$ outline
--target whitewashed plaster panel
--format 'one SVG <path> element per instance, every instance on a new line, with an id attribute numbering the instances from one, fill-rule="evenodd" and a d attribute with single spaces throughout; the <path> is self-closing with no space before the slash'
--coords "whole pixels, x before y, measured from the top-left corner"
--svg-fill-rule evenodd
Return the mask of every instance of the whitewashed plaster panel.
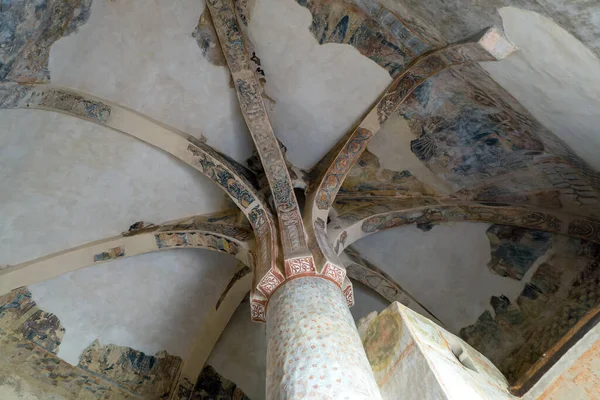
<path id="1" fill-rule="evenodd" d="M 119 233 L 136 221 L 160 222 L 190 215 L 217 211 L 223 207 L 224 195 L 218 187 L 195 171 L 162 152 L 134 139 L 87 122 L 62 115 L 39 111 L 12 110 L 3 112 L 0 121 L 0 215 L 0 252 L 3 263 L 16 263 Z M 203 321 L 204 315 L 216 302 L 235 268 L 236 262 L 233 258 L 205 251 L 179 251 L 149 254 L 82 270 L 30 287 L 34 299 L 41 308 L 57 315 L 66 330 L 58 355 L 76 365 L 80 352 L 98 338 L 102 344 L 114 344 L 131 347 L 151 354 L 162 349 L 184 357 Z"/>
<path id="2" fill-rule="evenodd" d="M 66 331 L 57 355 L 70 363 L 77 364 L 82 351 L 96 339 L 102 344 L 113 344 L 130 347 L 148 354 L 163 350 L 185 359 L 207 314 L 215 305 L 236 267 L 237 261 L 229 256 L 203 250 L 181 249 L 142 255 L 84 269 L 29 287 L 33 298 L 40 308 L 58 316 Z"/>
<path id="3" fill-rule="evenodd" d="M 235 93 L 229 85 L 230 77 L 227 68 L 212 65 L 207 61 L 192 34 L 204 9 L 204 1 L 189 0 L 173 1 L 143 0 L 127 1 L 98 0 L 93 2 L 89 21 L 75 33 L 56 42 L 51 49 L 49 64 L 52 83 L 86 92 L 124 105 L 159 121 L 200 138 L 203 133 L 209 144 L 239 161 L 244 161 L 252 152 L 252 142 L 241 116 Z"/>
<path id="4" fill-rule="evenodd" d="M 340 44 L 330 44 L 320 45 L 308 29 L 313 19 L 308 9 L 302 7 L 293 0 L 257 0 L 249 26 L 249 34 L 266 75 L 266 93 L 276 102 L 270 114 L 275 132 L 288 150 L 288 159 L 297 167 L 309 169 L 344 135 L 376 99 L 392 80 L 387 72 L 350 45 Z"/>
<path id="5" fill-rule="evenodd" d="M 413 293 L 421 303 L 431 311 L 451 332 L 456 333 L 463 327 L 474 323 L 484 310 L 492 310 L 489 304 L 491 296 L 504 294 L 510 299 L 515 299 L 523 289 L 524 282 L 501 277 L 491 272 L 487 266 L 490 259 L 490 246 L 485 232 L 490 224 L 462 222 L 464 223 L 449 223 L 435 226 L 430 231 L 424 232 L 414 226 L 401 227 L 380 232 L 360 240 L 353 245 L 362 255 L 387 273 L 409 293 Z"/>
<path id="6" fill-rule="evenodd" d="M 96 240 L 119 234 L 135 222 L 141 220 L 158 223 L 191 215 L 213 212 L 222 209 L 225 195 L 218 187 L 196 171 L 164 153 L 132 138 L 88 122 L 60 114 L 29 110 L 5 110 L 0 113 L 0 217 L 0 264 L 14 264 Z"/>
<path id="7" fill-rule="evenodd" d="M 521 50 L 504 60 L 496 63 L 482 63 L 490 75 L 518 100 L 541 122 L 567 143 L 571 148 L 594 168 L 600 171 L 600 160 L 597 150 L 600 145 L 600 116 L 597 111 L 600 107 L 600 60 L 582 43 L 553 21 L 534 12 L 522 10 L 512 7 L 505 7 L 500 10 L 506 34 Z"/>

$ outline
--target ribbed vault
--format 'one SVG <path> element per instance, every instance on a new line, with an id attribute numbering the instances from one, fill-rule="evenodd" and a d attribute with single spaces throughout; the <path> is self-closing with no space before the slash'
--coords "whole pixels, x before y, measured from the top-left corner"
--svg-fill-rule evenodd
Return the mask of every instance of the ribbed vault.
<path id="1" fill-rule="evenodd" d="M 375 23 L 367 11 L 354 7 L 348 13 L 355 23 L 348 28 L 340 19 L 331 33 L 314 22 L 311 31 L 321 43 L 349 43 L 389 72 L 391 82 L 361 117 L 346 123 L 353 128 L 338 135 L 339 142 L 330 149 L 322 149 L 322 158 L 311 170 L 303 171 L 287 159 L 295 149 L 286 146 L 286 133 L 276 130 L 281 125 L 265 84 L 265 72 L 255 50 L 265 43 L 253 44 L 248 29 L 252 2 L 208 0 L 203 16 L 211 19 L 208 28 L 198 25 L 196 35 L 204 37 L 212 51 L 222 55 L 237 99 L 236 112 L 241 114 L 258 156 L 249 167 L 211 146 L 211 135 L 189 134 L 125 105 L 82 90 L 54 85 L 45 73 L 49 44 L 76 28 L 77 24 L 49 40 L 44 35 L 57 35 L 56 31 L 41 27 L 25 46 L 0 84 L 0 116 L 15 109 L 64 114 L 135 138 L 173 157 L 194 172 L 198 172 L 227 194 L 227 202 L 221 211 L 164 222 L 137 222 L 123 233 L 3 267 L 0 271 L 0 294 L 41 282 L 90 266 L 157 251 L 189 248 L 211 250 L 236 257 L 240 263 L 205 318 L 198 340 L 184 362 L 173 393 L 189 393 L 223 329 L 248 291 L 252 321 L 263 321 L 271 295 L 285 282 L 301 276 L 321 276 L 335 283 L 343 292 L 349 305 L 356 303 L 351 280 L 359 281 L 389 301 L 398 301 L 443 324 L 444 317 L 428 309 L 418 293 L 409 293 L 402 284 L 348 246 L 379 231 L 413 224 L 430 228 L 436 224 L 469 221 L 559 235 L 585 243 L 600 243 L 599 174 L 483 71 L 478 63 L 502 60 L 518 50 L 498 25 L 478 34 L 445 41 L 421 17 L 406 23 L 407 36 L 396 37 L 398 20 L 386 28 Z M 406 161 L 397 172 L 382 167 L 377 157 L 367 149 L 379 132 L 394 131 Z M 315 14 L 338 15 L 330 9 L 319 8 L 320 2 L 297 2 Z M 307 197 L 302 210 L 294 192 L 301 185 Z M 360 25 L 364 43 L 345 37 Z M 383 50 L 374 38 L 397 42 Z M 525 374 L 521 370 L 513 377 L 522 387 Z M 79 5 L 89 11 L 89 3 Z"/>

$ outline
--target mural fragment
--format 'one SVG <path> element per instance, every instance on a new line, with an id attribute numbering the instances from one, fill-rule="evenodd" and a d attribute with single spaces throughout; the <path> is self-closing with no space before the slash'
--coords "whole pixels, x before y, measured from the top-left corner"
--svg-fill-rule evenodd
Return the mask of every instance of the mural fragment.
<path id="1" fill-rule="evenodd" d="M 0 8 L 0 81 L 14 81 L 24 83 L 34 83 L 47 82 L 51 79 L 48 67 L 48 59 L 51 46 L 59 39 L 72 33 L 89 19 L 92 0 L 75 0 L 71 1 L 53 0 L 39 0 L 37 1 L 2 1 Z"/>
<path id="2" fill-rule="evenodd" d="M 551 244 L 552 233 L 539 231 L 517 227 L 501 225 L 492 225 L 486 232 L 491 248 L 491 259 L 488 265 L 489 268 L 500 276 L 521 280 L 537 259 L 547 251 Z"/>
<path id="3" fill-rule="evenodd" d="M 555 346 L 579 320 L 592 310 L 600 306 L 600 244 L 559 235 L 553 235 L 549 257 L 537 269 L 518 297 L 514 300 L 504 296 L 493 296 L 490 303 L 494 312 L 485 311 L 474 324 L 461 329 L 460 336 L 492 361 L 506 376 L 512 385 L 519 379 L 547 352 Z M 547 246 L 546 242 L 542 240 L 541 247 Z M 523 239 L 517 235 L 516 241 Z"/>
<path id="4" fill-rule="evenodd" d="M 380 165 L 379 158 L 367 149 L 362 154 L 357 162 L 352 168 L 345 179 L 339 191 L 340 195 L 342 195 L 353 192 L 369 192 L 376 192 L 381 195 L 389 195 L 412 194 L 419 193 L 425 195 L 432 196 L 437 194 L 435 190 L 427 185 L 420 181 L 407 170 L 399 171 L 395 171 L 383 168 Z"/>
<path id="5" fill-rule="evenodd" d="M 393 78 L 401 73 L 414 58 L 433 48 L 417 33 L 413 32 L 399 16 L 389 11 L 376 0 L 335 1 L 325 0 L 295 0 L 298 4 L 306 8 L 311 12 L 313 19 L 309 29 L 320 44 L 331 43 L 349 44 L 356 48 L 359 52 L 372 60 L 388 71 Z"/>
<path id="6" fill-rule="evenodd" d="M 112 248 L 107 251 L 99 253 L 94 255 L 94 262 L 97 262 L 113 260 L 125 256 L 125 251 L 123 247 L 124 246 L 119 246 Z"/>
<path id="7" fill-rule="evenodd" d="M 64 336 L 65 330 L 56 315 L 49 313 L 38 308 L 27 288 L 21 287 L 10 292 L 0 297 L 0 332 L 11 332 L 20 336 L 48 352 L 56 354 Z"/>
<path id="8" fill-rule="evenodd" d="M 398 114 L 408 120 L 414 138 L 411 143 L 411 150 L 435 175 L 453 185 L 457 197 L 476 201 L 521 204 L 564 210 L 577 215 L 596 216 L 600 207 L 599 192 L 600 180 L 597 174 L 550 132 L 536 121 L 518 102 L 496 83 L 478 65 L 461 65 L 441 72 L 431 77 L 417 88 L 399 108 Z"/>
<path id="9" fill-rule="evenodd" d="M 183 362 L 180 357 L 170 355 L 165 351 L 161 351 L 154 355 L 147 355 L 142 352 L 126 347 L 109 344 L 103 346 L 96 340 L 81 354 L 78 366 L 87 371 L 104 377 L 119 386 L 147 400 L 161 399 L 168 398 L 171 388 L 176 380 Z"/>
<path id="10" fill-rule="evenodd" d="M 53 353 L 43 348 L 15 333 L 0 330 L 0 377 L 0 392 L 14 394 L 15 398 L 22 398 L 45 399 L 51 398 L 62 399 L 95 399 L 109 400 L 140 399 L 140 397 L 105 380 L 101 377 L 69 364 L 59 358 Z"/>

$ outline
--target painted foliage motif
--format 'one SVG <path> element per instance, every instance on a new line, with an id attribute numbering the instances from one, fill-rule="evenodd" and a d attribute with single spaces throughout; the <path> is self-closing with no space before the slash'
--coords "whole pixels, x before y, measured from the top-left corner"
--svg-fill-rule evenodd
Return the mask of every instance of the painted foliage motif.
<path id="1" fill-rule="evenodd" d="M 227 0 L 209 0 L 208 5 L 228 65 L 231 72 L 243 116 L 255 143 L 270 186 L 279 220 L 284 251 L 286 253 L 305 250 L 306 246 L 303 223 L 293 189 L 287 166 L 269 120 L 262 96 L 262 89 L 253 71 L 250 67 L 249 57 L 243 45 L 244 40 L 232 2 Z"/>

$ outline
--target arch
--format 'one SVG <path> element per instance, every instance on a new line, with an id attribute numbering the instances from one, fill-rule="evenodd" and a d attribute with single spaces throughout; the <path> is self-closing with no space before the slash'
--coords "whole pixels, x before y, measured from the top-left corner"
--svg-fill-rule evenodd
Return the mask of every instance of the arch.
<path id="1" fill-rule="evenodd" d="M 220 252 L 234 256 L 247 266 L 253 266 L 252 255 L 254 244 L 254 236 L 249 229 L 226 222 L 211 222 L 210 216 L 196 216 L 170 222 L 160 225 L 152 225 L 145 227 L 135 228 L 136 224 L 129 231 L 118 236 L 107 238 L 48 255 L 26 262 L 6 267 L 0 271 L 0 293 L 5 293 L 16 288 L 41 282 L 72 271 L 122 258 L 158 251 L 183 248 L 196 248 Z"/>
<path id="2" fill-rule="evenodd" d="M 338 212 L 336 219 L 332 221 L 329 238 L 337 254 L 359 239 L 382 230 L 410 224 L 461 221 L 488 222 L 495 224 L 509 225 L 555 233 L 560 233 L 600 243 L 600 221 L 590 218 L 578 217 L 551 210 L 520 205 L 497 203 L 480 203 L 447 199 L 416 197 L 399 199 L 389 198 L 359 198 L 348 200 L 338 200 L 336 204 Z"/>

